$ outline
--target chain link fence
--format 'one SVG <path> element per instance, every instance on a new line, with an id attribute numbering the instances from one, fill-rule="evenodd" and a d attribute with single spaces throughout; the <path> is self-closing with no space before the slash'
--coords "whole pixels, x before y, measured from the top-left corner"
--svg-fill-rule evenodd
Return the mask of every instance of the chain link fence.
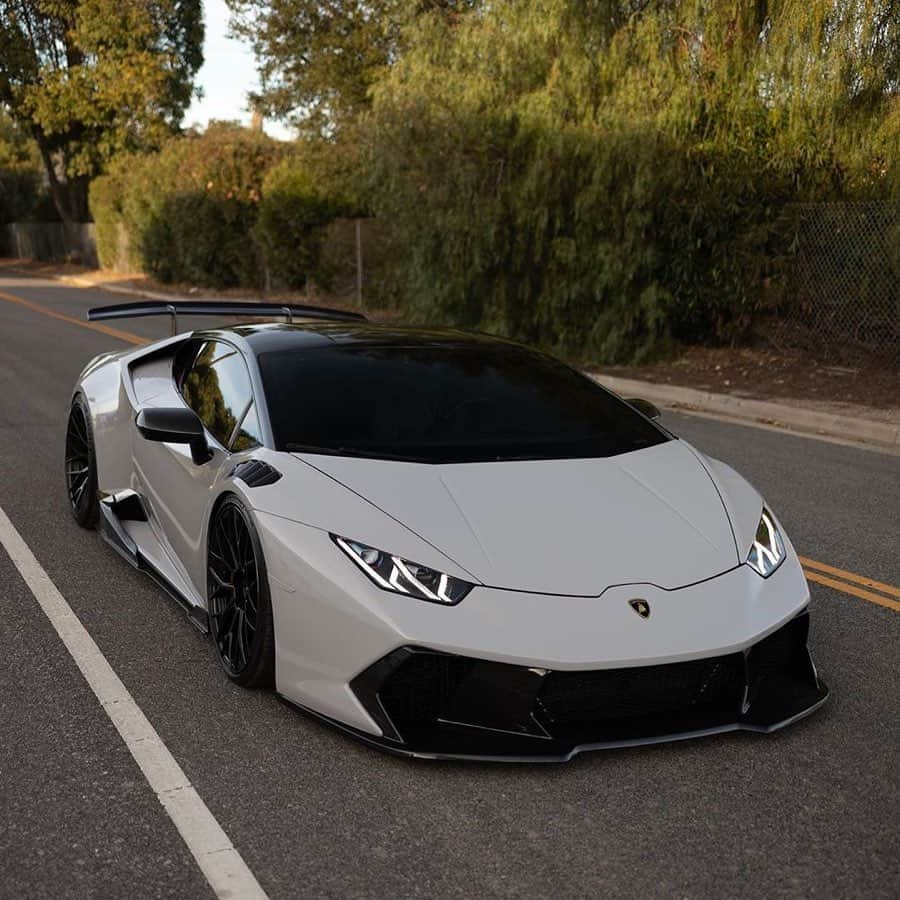
<path id="1" fill-rule="evenodd" d="M 884 202 L 794 204 L 789 210 L 788 223 L 794 238 L 791 284 L 794 290 L 782 308 L 782 321 L 789 326 L 787 340 L 807 345 L 809 349 L 828 357 L 855 362 L 873 355 L 900 365 L 900 205 Z M 330 225 L 322 248 L 331 280 L 326 292 L 311 285 L 312 292 L 325 294 L 341 303 L 360 306 L 384 296 L 389 287 L 389 275 L 396 258 L 383 223 L 371 218 L 339 220 Z"/>
<path id="2" fill-rule="evenodd" d="M 391 257 L 385 230 L 379 220 L 372 218 L 338 219 L 327 227 L 322 249 L 324 269 L 328 274 L 328 284 L 324 289 L 314 285 L 310 286 L 313 292 L 322 293 L 342 304 L 351 304 L 362 308 L 366 306 L 366 302 L 383 297 L 388 279 Z"/>
<path id="3" fill-rule="evenodd" d="M 782 322 L 790 328 L 789 341 L 799 340 L 811 349 L 834 358 L 859 359 L 873 354 L 900 365 L 900 205 L 886 202 L 797 204 L 789 212 L 794 239 L 792 295 L 782 308 Z M 379 305 L 389 292 L 389 276 L 396 252 L 388 239 L 388 231 L 378 219 L 340 219 L 329 225 L 322 245 L 328 284 L 307 286 L 308 299 L 334 300 L 343 305 L 366 308 L 367 303 Z M 88 265 L 97 265 L 93 224 L 66 227 L 57 223 L 28 225 L 14 224 L 0 227 L 0 254 L 44 260 L 74 259 Z M 124 262 L 128 249 L 120 239 L 119 256 Z"/>
<path id="4" fill-rule="evenodd" d="M 50 261 L 70 260 L 95 268 L 98 264 L 94 223 L 81 223 L 65 225 L 61 223 L 12 223 L 0 226 L 0 255 L 16 258 Z"/>
<path id="5" fill-rule="evenodd" d="M 796 295 L 788 306 L 787 317 L 802 328 L 819 347 L 844 355 L 848 352 L 858 355 L 872 351 L 900 362 L 900 205 L 883 202 L 799 204 L 791 210 L 796 214 L 795 276 Z"/>

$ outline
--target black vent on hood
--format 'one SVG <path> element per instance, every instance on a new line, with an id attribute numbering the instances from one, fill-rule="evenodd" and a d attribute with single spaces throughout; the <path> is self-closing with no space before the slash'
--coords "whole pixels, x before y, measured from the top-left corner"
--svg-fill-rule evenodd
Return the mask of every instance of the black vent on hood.
<path id="1" fill-rule="evenodd" d="M 282 476 L 280 472 L 268 463 L 258 460 L 250 460 L 239 463 L 232 472 L 230 476 L 243 480 L 248 487 L 258 487 L 272 484 L 278 481 Z"/>

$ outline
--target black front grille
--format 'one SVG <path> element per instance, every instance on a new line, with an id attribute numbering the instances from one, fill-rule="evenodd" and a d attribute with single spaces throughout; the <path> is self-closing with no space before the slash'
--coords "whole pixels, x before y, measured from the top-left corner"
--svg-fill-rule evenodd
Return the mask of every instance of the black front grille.
<path id="1" fill-rule="evenodd" d="M 460 685 L 475 664 L 474 660 L 465 657 L 426 652 L 417 652 L 408 656 L 378 691 L 378 696 L 392 723 L 401 735 L 407 735 L 423 727 L 432 727 L 451 701 Z"/>
<path id="2" fill-rule="evenodd" d="M 574 672 L 554 671 L 547 675 L 538 696 L 541 719 L 549 726 L 582 724 L 695 711 L 722 711 L 736 717 L 740 712 L 744 689 L 743 657 L 739 654 L 728 656 L 655 666 Z"/>
<path id="3" fill-rule="evenodd" d="M 828 694 L 818 683 L 806 647 L 808 616 L 804 614 L 794 619 L 745 652 L 669 664 L 583 671 L 545 670 L 459 656 L 418 647 L 401 647 L 363 671 L 351 685 L 390 742 L 426 752 L 469 755 L 479 754 L 517 756 L 552 755 L 580 745 L 629 742 L 742 726 L 764 731 L 812 708 Z"/>

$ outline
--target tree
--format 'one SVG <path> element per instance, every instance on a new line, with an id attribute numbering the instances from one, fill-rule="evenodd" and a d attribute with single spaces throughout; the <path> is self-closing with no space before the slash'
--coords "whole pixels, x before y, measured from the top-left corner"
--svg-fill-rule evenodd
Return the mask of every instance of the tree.
<path id="1" fill-rule="evenodd" d="M 203 26 L 200 0 L 0 0 L 0 102 L 30 131 L 38 147 L 55 204 L 64 222 L 83 221 L 88 217 L 87 184 L 115 153 L 155 147 L 176 130 L 192 97 L 194 77 L 202 62 Z"/>
<path id="2" fill-rule="evenodd" d="M 479 0 L 226 0 L 232 12 L 231 28 L 234 35 L 250 42 L 258 60 L 263 88 L 253 101 L 270 116 L 291 119 L 309 134 L 329 134 L 369 106 L 369 91 L 384 69 L 395 62 L 402 50 L 403 27 L 422 13 L 438 13 L 452 20 L 464 11 L 479 5 Z"/>

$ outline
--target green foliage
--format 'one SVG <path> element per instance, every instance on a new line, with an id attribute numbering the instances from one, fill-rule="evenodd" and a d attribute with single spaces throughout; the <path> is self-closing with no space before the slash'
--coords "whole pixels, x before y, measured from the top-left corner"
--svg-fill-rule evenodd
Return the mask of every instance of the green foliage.
<path id="1" fill-rule="evenodd" d="M 86 182 L 116 154 L 154 148 L 175 131 L 191 99 L 193 78 L 202 61 L 203 30 L 200 0 L 149 0 L 140 3 L 107 0 L 0 0 L 0 102 L 8 107 L 15 118 L 30 130 L 39 146 L 50 186 L 61 215 L 68 220 L 86 219 Z"/>
<path id="2" fill-rule="evenodd" d="M 900 197 L 900 21 L 895 0 L 382 0 L 345 2 L 229 0 L 235 32 L 253 41 L 264 78 L 259 108 L 301 122 L 307 138 L 290 153 L 262 137 L 226 127 L 166 143 L 157 155 L 121 155 L 91 192 L 103 261 L 118 256 L 122 223 L 134 263 L 162 278 L 223 286 L 260 284 L 266 260 L 272 277 L 292 286 L 328 281 L 322 253 L 323 227 L 334 216 L 375 212 L 394 275 L 381 298 L 415 319 L 489 329 L 583 359 L 625 362 L 663 353 L 675 340 L 733 341 L 786 298 L 798 203 Z M 186 100 L 171 84 L 188 85 L 188 62 L 163 87 L 156 36 L 143 7 L 180 12 L 162 16 L 185 39 L 166 57 L 190 59 L 190 3 L 123 4 L 88 27 L 87 11 L 106 9 L 111 0 L 52 5 L 81 10 L 82 21 L 53 34 L 85 53 L 78 77 L 23 77 L 17 97 L 41 127 L 62 135 L 68 108 L 86 131 L 69 135 L 73 173 L 86 160 L 161 140 L 156 124 L 173 123 Z M 137 110 L 128 127 L 104 129 L 113 107 Z M 83 104 L 89 87 L 100 100 L 96 122 Z M 156 100 L 159 117 L 145 116 L 147 96 Z M 6 26 L 0 34 L 0 60 L 9 44 Z"/>
<path id="3" fill-rule="evenodd" d="M 606 361 L 628 361 L 663 352 L 673 338 L 733 340 L 782 296 L 781 265 L 790 249 L 789 207 L 793 201 L 877 197 L 896 189 L 900 139 L 900 21 L 890 0 L 806 0 L 669 2 L 546 0 L 540 4 L 498 0 L 459 20 L 440 15 L 420 15 L 404 34 L 406 52 L 375 86 L 367 143 L 370 201 L 405 251 L 394 289 L 395 301 L 417 318 L 487 328 L 570 354 Z"/>
<path id="4" fill-rule="evenodd" d="M 0 223 L 33 221 L 40 215 L 44 220 L 56 218 L 55 213 L 47 209 L 46 195 L 43 189 L 41 174 L 42 168 L 39 154 L 36 144 L 0 107 Z"/>
<path id="5" fill-rule="evenodd" d="M 91 215 L 95 224 L 95 238 L 100 265 L 105 268 L 139 270 L 141 261 L 120 245 L 120 233 L 123 239 L 127 239 L 122 204 L 128 184 L 128 165 L 134 161 L 129 157 L 122 157 L 113 161 L 105 175 L 95 178 L 91 184 L 89 198 Z"/>
<path id="6" fill-rule="evenodd" d="M 326 227 L 341 211 L 340 206 L 331 198 L 323 195 L 317 188 L 309 168 L 299 159 L 295 157 L 284 160 L 273 168 L 265 178 L 255 233 L 264 251 L 266 260 L 272 272 L 288 287 L 302 289 L 311 278 L 318 286 L 328 288 L 331 274 L 322 263 L 322 248 Z"/>
<path id="7" fill-rule="evenodd" d="M 115 265 L 118 258 L 120 225 L 126 231 L 131 265 L 168 282 L 182 281 L 222 288 L 243 285 L 261 286 L 264 280 L 263 259 L 253 240 L 265 173 L 284 154 L 283 146 L 262 134 L 225 123 L 212 124 L 204 134 L 170 139 L 157 154 L 120 156 L 107 174 L 95 180 L 91 188 L 91 207 L 97 226 L 98 249 L 103 266 Z"/>
<path id="8" fill-rule="evenodd" d="M 263 87 L 255 101 L 259 108 L 280 117 L 291 117 L 308 135 L 331 135 L 369 106 L 369 92 L 388 65 L 403 51 L 402 26 L 424 12 L 450 18 L 478 4 L 475 0 L 299 0 L 226 0 L 232 12 L 232 32 L 251 43 L 258 59 Z"/>

